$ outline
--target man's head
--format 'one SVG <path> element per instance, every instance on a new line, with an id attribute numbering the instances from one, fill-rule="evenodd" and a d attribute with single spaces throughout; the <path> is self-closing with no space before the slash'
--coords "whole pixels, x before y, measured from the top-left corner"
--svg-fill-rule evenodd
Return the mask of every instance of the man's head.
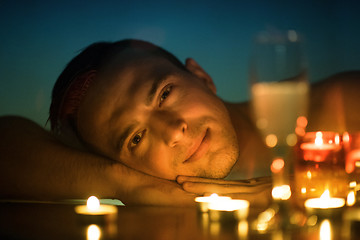
<path id="1" fill-rule="evenodd" d="M 221 178 L 226 176 L 238 158 L 238 145 L 235 132 L 224 103 L 216 95 L 216 90 L 212 80 L 194 60 L 188 60 L 184 65 L 167 51 L 149 43 L 136 40 L 126 40 L 114 43 L 101 43 L 93 45 L 86 49 L 67 66 L 54 87 L 50 118 L 53 130 L 71 126 L 81 140 L 94 151 L 133 168 L 152 175 L 168 179 L 174 179 L 179 175 L 199 176 Z M 62 86 L 61 94 L 58 86 Z M 65 84 L 58 83 L 62 80 Z"/>

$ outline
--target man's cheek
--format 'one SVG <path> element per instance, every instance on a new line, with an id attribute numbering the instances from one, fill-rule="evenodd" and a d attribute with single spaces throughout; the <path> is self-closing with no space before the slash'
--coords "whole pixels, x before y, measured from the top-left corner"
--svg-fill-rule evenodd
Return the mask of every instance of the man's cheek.
<path id="1" fill-rule="evenodd" d="M 148 155 L 149 157 L 149 166 L 148 164 L 149 169 L 151 169 L 154 175 L 163 178 L 169 179 L 174 177 L 174 160 L 173 156 L 175 156 L 169 150 L 164 147 L 160 145 L 161 146 L 155 146 L 151 148 Z"/>

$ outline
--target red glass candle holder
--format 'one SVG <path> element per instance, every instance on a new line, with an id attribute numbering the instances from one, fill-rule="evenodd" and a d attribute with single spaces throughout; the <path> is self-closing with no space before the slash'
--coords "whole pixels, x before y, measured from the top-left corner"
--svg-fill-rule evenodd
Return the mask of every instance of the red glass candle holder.
<path id="1" fill-rule="evenodd" d="M 345 169 L 343 145 L 342 137 L 338 133 L 332 132 L 307 132 L 299 142 L 297 148 L 297 158 L 295 164 L 295 194 L 297 194 L 299 199 L 303 201 L 309 198 L 315 198 L 320 197 L 327 189 L 332 197 L 346 197 L 348 189 L 348 179 Z"/>

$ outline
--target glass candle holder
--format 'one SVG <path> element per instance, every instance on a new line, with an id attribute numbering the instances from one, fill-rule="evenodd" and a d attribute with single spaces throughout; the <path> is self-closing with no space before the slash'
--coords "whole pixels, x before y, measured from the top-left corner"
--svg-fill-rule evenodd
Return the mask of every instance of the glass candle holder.
<path id="1" fill-rule="evenodd" d="M 332 132 L 307 132 L 299 142 L 297 148 L 297 158 L 295 166 L 295 193 L 301 204 L 308 198 L 319 198 L 325 191 L 329 191 L 330 197 L 335 197 L 346 198 L 348 191 L 348 178 L 345 170 L 345 166 L 343 146 L 342 138 L 338 133 Z"/>
<path id="2" fill-rule="evenodd" d="M 352 133 L 345 132 L 343 135 L 343 142 L 345 158 L 345 169 L 348 174 L 356 175 L 360 175 L 360 132 Z"/>
<path id="3" fill-rule="evenodd" d="M 352 133 L 345 132 L 343 135 L 343 144 L 345 163 L 345 170 L 348 175 L 349 179 L 349 191 L 347 201 L 348 206 L 354 206 L 352 205 L 360 206 L 360 132 L 356 132 Z"/>

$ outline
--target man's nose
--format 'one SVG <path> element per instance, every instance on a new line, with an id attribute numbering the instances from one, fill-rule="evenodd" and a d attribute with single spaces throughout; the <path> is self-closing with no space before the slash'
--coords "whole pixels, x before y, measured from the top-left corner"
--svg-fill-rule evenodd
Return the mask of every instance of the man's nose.
<path id="1" fill-rule="evenodd" d="M 165 113 L 161 114 L 157 114 L 156 118 L 151 119 L 153 120 L 153 124 L 152 124 L 154 129 L 158 134 L 161 139 L 170 147 L 173 147 L 177 145 L 183 139 L 188 127 L 187 124 L 184 119 L 171 113 Z"/>

